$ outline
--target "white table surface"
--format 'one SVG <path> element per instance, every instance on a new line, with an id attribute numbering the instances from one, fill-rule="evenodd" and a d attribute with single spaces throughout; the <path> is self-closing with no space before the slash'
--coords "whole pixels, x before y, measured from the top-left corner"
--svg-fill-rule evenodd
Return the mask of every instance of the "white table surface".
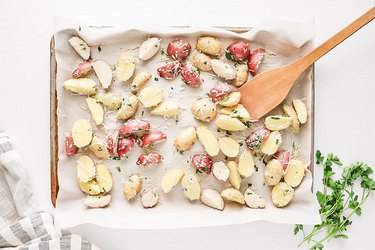
<path id="1" fill-rule="evenodd" d="M 269 1 L 262 0 L 252 1 L 192 1 L 186 1 L 186 6 L 181 7 L 177 1 L 102 1 L 95 0 L 87 1 L 68 0 L 60 1 L 0 0 L 0 128 L 6 129 L 10 134 L 16 147 L 26 162 L 33 188 L 45 208 L 53 212 L 50 201 L 49 140 L 49 43 L 53 30 L 53 15 L 67 15 L 85 20 L 95 19 L 96 24 L 108 24 L 140 22 L 170 25 L 192 25 L 196 24 L 230 26 L 253 26 L 270 19 L 285 19 L 299 21 L 316 20 L 316 44 L 321 43 L 366 11 L 375 5 L 375 0 L 359 0 Z M 375 116 L 373 112 L 375 105 L 375 21 L 373 21 L 326 56 L 316 63 L 316 122 L 315 147 L 325 153 L 333 152 L 340 156 L 343 162 L 364 161 L 375 167 Z M 83 235 L 103 249 L 216 249 L 295 249 L 300 239 L 293 236 L 293 225 L 283 225 L 259 222 L 237 226 L 228 226 L 194 229 L 162 230 L 112 230 L 88 225 L 76 227 L 72 230 Z M 349 240 L 336 240 L 328 245 L 325 249 L 375 249 L 375 239 L 373 229 L 375 222 L 375 196 L 371 196 L 363 210 L 363 216 L 353 218 L 353 225 L 349 227 Z M 316 168 L 316 189 L 320 188 L 321 170 Z"/>

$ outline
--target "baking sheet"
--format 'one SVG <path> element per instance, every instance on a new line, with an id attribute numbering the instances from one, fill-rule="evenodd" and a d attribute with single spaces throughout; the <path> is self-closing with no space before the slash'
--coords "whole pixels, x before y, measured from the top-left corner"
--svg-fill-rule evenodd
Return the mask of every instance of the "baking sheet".
<path id="1" fill-rule="evenodd" d="M 135 163 L 142 150 L 134 148 L 127 159 L 105 162 L 112 172 L 114 181 L 111 205 L 104 209 L 86 209 L 81 202 L 85 196 L 79 189 L 76 182 L 76 161 L 79 156 L 67 158 L 63 150 L 65 132 L 70 131 L 73 122 L 80 118 L 91 119 L 86 106 L 84 97 L 72 94 L 62 88 L 62 83 L 70 77 L 72 70 L 81 60 L 67 42 L 70 37 L 77 34 L 91 46 L 92 58 L 105 60 L 111 65 L 115 65 L 119 54 L 129 50 L 132 54 L 137 55 L 137 48 L 147 36 L 154 35 L 162 38 L 162 50 L 166 48 L 167 43 L 174 38 L 186 39 L 192 46 L 199 35 L 214 35 L 222 41 L 224 49 L 231 41 L 241 39 L 249 40 L 251 48 L 266 47 L 269 53 L 260 71 L 262 71 L 285 64 L 294 60 L 310 49 L 313 36 L 312 25 L 286 22 L 271 22 L 252 29 L 248 32 L 239 34 L 218 28 L 206 27 L 196 27 L 178 28 L 151 26 L 147 27 L 90 27 L 70 19 L 58 18 L 55 23 L 55 49 L 57 65 L 56 85 L 58 104 L 57 112 L 58 120 L 59 155 L 58 172 L 60 188 L 55 211 L 55 219 L 58 226 L 69 227 L 85 223 L 91 223 L 114 228 L 136 228 L 140 229 L 163 228 L 196 227 L 246 223 L 257 220 L 264 220 L 282 223 L 291 223 L 314 224 L 320 221 L 317 202 L 311 191 L 312 175 L 308 171 L 303 182 L 296 190 L 291 204 L 282 209 L 274 208 L 270 196 L 271 189 L 263 184 L 263 164 L 257 160 L 258 171 L 252 176 L 243 180 L 241 190 L 242 192 L 250 182 L 254 190 L 266 198 L 266 209 L 252 209 L 227 203 L 225 211 L 218 211 L 207 207 L 198 202 L 190 202 L 183 196 L 181 188 L 177 187 L 169 194 L 163 194 L 160 189 L 160 179 L 169 168 L 180 168 L 187 172 L 195 172 L 188 160 L 195 153 L 204 152 L 198 141 L 192 149 L 183 155 L 173 150 L 173 135 L 183 127 L 190 125 L 198 126 L 202 124 L 194 119 L 190 111 L 191 102 L 200 97 L 216 82 L 221 81 L 213 75 L 202 72 L 203 83 L 201 88 L 193 89 L 186 87 L 179 77 L 170 82 L 160 78 L 156 73 L 156 67 L 165 64 L 166 56 L 159 55 L 146 62 L 137 61 L 136 71 L 146 70 L 154 75 L 148 85 L 157 85 L 164 89 L 164 100 L 170 99 L 178 102 L 184 110 L 178 119 L 149 116 L 147 111 L 141 118 L 144 108 L 140 106 L 135 116 L 151 122 L 154 129 L 161 130 L 167 134 L 168 140 L 154 149 L 163 154 L 165 159 L 162 165 L 147 169 L 140 169 Z M 143 178 L 143 190 L 156 188 L 160 196 L 160 204 L 152 209 L 143 209 L 139 201 L 128 202 L 122 196 L 122 183 L 129 173 L 139 173 Z M 312 118 L 303 126 L 299 135 L 295 135 L 289 130 L 283 131 L 283 149 L 290 149 L 293 142 L 299 147 L 300 158 L 308 167 L 310 164 L 311 152 Z M 310 69 L 303 74 L 287 97 L 287 102 L 295 98 L 304 98 L 311 113 L 312 107 L 312 70 Z M 104 139 L 105 133 L 117 128 L 122 124 L 115 119 L 115 111 L 106 115 L 104 126 L 98 127 L 92 125 L 98 137 Z M 198 174 L 202 188 L 213 188 L 220 190 L 230 185 L 221 183 L 212 177 Z M 115 80 L 110 90 L 125 98 L 129 96 L 130 82 L 123 83 Z M 224 135 L 225 131 L 219 133 L 212 122 L 209 126 L 217 135 Z M 242 138 L 247 135 L 242 132 L 233 133 L 233 137 Z M 276 109 L 271 113 L 281 113 L 281 109 Z M 224 157 L 220 155 L 214 159 L 219 160 Z M 93 73 L 90 77 L 97 80 Z M 91 152 L 86 152 L 95 159 Z M 260 126 L 253 123 L 253 127 Z M 101 51 L 97 50 L 100 44 Z M 116 169 L 120 166 L 121 172 Z"/>

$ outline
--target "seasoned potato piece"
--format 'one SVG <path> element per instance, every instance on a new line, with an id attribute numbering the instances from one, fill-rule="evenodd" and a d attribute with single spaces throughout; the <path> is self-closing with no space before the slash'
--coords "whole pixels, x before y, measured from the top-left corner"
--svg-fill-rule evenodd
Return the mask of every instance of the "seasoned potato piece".
<path id="1" fill-rule="evenodd" d="M 219 115 L 215 121 L 216 126 L 220 129 L 230 131 L 239 131 L 243 130 L 247 128 L 242 122 L 235 118 L 225 115 Z"/>
<path id="2" fill-rule="evenodd" d="M 274 186 L 271 193 L 272 200 L 275 206 L 278 207 L 284 207 L 289 204 L 294 195 L 294 189 L 284 182 L 281 182 Z"/>
<path id="3" fill-rule="evenodd" d="M 78 184 L 82 192 L 83 192 L 90 195 L 96 195 L 100 193 L 101 189 L 97 182 L 95 180 L 91 180 L 85 183 L 78 180 Z"/>
<path id="4" fill-rule="evenodd" d="M 108 206 L 111 200 L 111 195 L 107 194 L 107 195 L 89 196 L 87 196 L 83 202 L 84 205 L 88 207 L 95 208 L 100 208 Z"/>
<path id="5" fill-rule="evenodd" d="M 239 102 L 241 98 L 241 96 L 240 92 L 232 92 L 221 101 L 218 103 L 222 106 L 227 107 L 231 107 L 236 106 Z"/>
<path id="6" fill-rule="evenodd" d="M 88 95 L 90 96 L 96 93 L 96 89 L 97 85 L 96 82 L 91 79 L 87 78 L 80 78 L 76 79 L 72 79 L 68 80 L 63 83 L 63 87 L 67 90 L 80 94 L 84 95 Z"/>
<path id="7" fill-rule="evenodd" d="M 204 71 L 209 71 L 212 69 L 211 64 L 211 58 L 208 56 L 202 53 L 198 53 L 193 56 L 192 61 L 195 67 L 196 66 L 199 70 Z"/>
<path id="8" fill-rule="evenodd" d="M 91 158 L 85 155 L 81 155 L 77 162 L 77 177 L 79 181 L 80 182 L 85 183 L 95 178 L 96 173 L 96 169 L 94 163 L 91 159 Z"/>
<path id="9" fill-rule="evenodd" d="M 248 207 L 257 209 L 260 208 L 264 208 L 265 206 L 265 202 L 264 198 L 259 195 L 256 194 L 251 188 L 247 188 L 244 193 L 244 200 L 246 204 Z"/>
<path id="10" fill-rule="evenodd" d="M 271 159 L 267 164 L 264 170 L 264 173 L 265 183 L 270 186 L 273 186 L 280 182 L 281 179 L 283 175 L 283 167 L 280 161 L 279 161 L 275 159 Z"/>
<path id="11" fill-rule="evenodd" d="M 94 136 L 89 147 L 90 149 L 98 158 L 103 159 L 109 159 L 110 157 L 110 155 L 105 143 L 100 140 L 100 139 L 95 136 Z"/>
<path id="12" fill-rule="evenodd" d="M 101 192 L 106 193 L 111 191 L 113 184 L 112 174 L 111 173 L 107 167 L 103 164 L 100 164 L 96 166 L 96 181 L 100 187 L 101 191 Z"/>
<path id="13" fill-rule="evenodd" d="M 265 127 L 270 130 L 273 131 L 277 130 L 277 131 L 288 128 L 291 124 L 291 120 L 293 120 L 289 117 L 278 115 L 271 115 L 273 116 L 268 116 L 265 120 Z"/>
<path id="14" fill-rule="evenodd" d="M 236 78 L 230 82 L 233 86 L 238 87 L 242 86 L 247 80 L 248 78 L 248 69 L 247 65 L 243 64 L 239 64 L 235 67 L 236 69 Z"/>
<path id="15" fill-rule="evenodd" d="M 154 115 L 158 115 L 166 117 L 176 117 L 180 112 L 181 111 L 178 104 L 176 102 L 168 100 L 169 101 L 166 101 L 162 102 L 150 111 L 150 113 Z"/>
<path id="16" fill-rule="evenodd" d="M 102 60 L 98 60 L 93 63 L 93 68 L 103 88 L 106 89 L 111 86 L 112 80 L 112 70 L 110 65 L 104 61 Z"/>
<path id="17" fill-rule="evenodd" d="M 120 108 L 122 104 L 122 100 L 116 94 L 110 93 L 101 93 L 96 95 L 96 99 L 100 102 L 107 107 L 112 110 L 116 110 Z"/>
<path id="18" fill-rule="evenodd" d="M 237 157 L 238 153 L 239 155 L 239 150 L 240 146 L 238 142 L 235 140 L 229 137 L 222 137 L 218 139 L 220 149 L 224 154 L 225 155 L 229 157 Z"/>
<path id="19" fill-rule="evenodd" d="M 100 102 L 93 98 L 89 97 L 85 99 L 88 106 L 88 108 L 91 114 L 96 125 L 100 125 L 103 123 L 104 115 L 104 111 L 100 103 Z"/>
<path id="20" fill-rule="evenodd" d="M 296 133 L 299 133 L 300 123 L 298 119 L 297 114 L 292 106 L 287 104 L 284 104 L 282 107 L 283 110 L 285 114 L 291 118 L 291 126 L 292 130 Z"/>
<path id="21" fill-rule="evenodd" d="M 293 105 L 297 113 L 298 119 L 299 120 L 301 124 L 305 124 L 307 120 L 307 109 L 306 104 L 299 99 L 295 99 L 294 101 L 293 99 Z"/>
<path id="22" fill-rule="evenodd" d="M 159 198 L 159 196 L 157 192 L 153 191 L 147 191 L 141 195 L 141 202 L 144 208 L 151 208 L 157 205 Z"/>
<path id="23" fill-rule="evenodd" d="M 197 128 L 197 135 L 200 142 L 203 146 L 208 155 L 213 156 L 219 155 L 218 154 L 220 150 L 219 144 L 217 140 L 215 135 L 206 127 L 205 126 L 201 126 Z"/>
<path id="24" fill-rule="evenodd" d="M 142 43 L 139 49 L 139 53 L 138 55 L 139 59 L 143 60 L 144 61 L 149 59 L 153 57 L 158 51 L 160 49 L 161 39 L 160 39 L 156 37 L 150 37 Z"/>
<path id="25" fill-rule="evenodd" d="M 227 166 L 224 162 L 220 161 L 221 162 L 215 162 L 213 165 L 212 169 L 212 173 L 216 179 L 217 178 L 219 180 L 224 181 L 224 182 L 228 180 L 230 173 L 230 172 Z"/>
<path id="26" fill-rule="evenodd" d="M 92 129 L 91 125 L 87 120 L 83 119 L 79 119 L 74 122 L 72 129 L 72 135 L 74 144 L 78 147 L 84 147 L 90 144 L 90 143 L 92 139 Z"/>
<path id="27" fill-rule="evenodd" d="M 190 201 L 197 200 L 200 198 L 200 194 L 201 190 L 200 184 L 198 179 L 195 175 L 191 174 L 185 174 L 181 181 L 181 184 L 185 197 L 187 197 Z"/>
<path id="28" fill-rule="evenodd" d="M 129 99 L 125 101 L 124 102 L 121 108 L 118 110 L 117 115 L 117 119 L 124 120 L 126 120 L 134 116 L 137 110 L 138 106 L 138 99 L 135 95 L 131 95 Z"/>
<path id="29" fill-rule="evenodd" d="M 238 190 L 233 188 L 226 188 L 221 192 L 221 196 L 226 200 L 228 201 L 232 201 L 240 204 L 244 204 L 244 197 L 242 193 Z"/>
<path id="30" fill-rule="evenodd" d="M 216 106 L 212 101 L 207 98 L 201 98 L 203 99 L 198 99 L 193 102 L 191 108 L 191 110 L 195 118 L 201 121 L 205 122 L 209 122 L 213 120 L 216 116 L 217 113 Z"/>
<path id="31" fill-rule="evenodd" d="M 143 71 L 138 73 L 137 73 L 133 79 L 132 83 L 131 84 L 131 90 L 134 94 L 135 93 L 141 88 L 150 80 L 152 76 L 150 73 Z"/>
<path id="32" fill-rule="evenodd" d="M 135 62 L 135 58 L 130 54 L 126 52 L 121 54 L 118 60 L 116 68 L 117 78 L 121 81 L 126 81 L 130 79 L 134 73 L 136 65 Z"/>
<path id="33" fill-rule="evenodd" d="M 205 36 L 198 38 L 196 45 L 196 49 L 199 51 L 212 56 L 219 56 L 221 51 L 221 42 L 217 39 L 213 37 Z"/>
<path id="34" fill-rule="evenodd" d="M 279 131 L 272 131 L 265 141 L 261 144 L 260 148 L 263 153 L 268 155 L 272 155 L 277 152 L 277 151 L 282 143 L 282 139 L 281 135 Z"/>
<path id="35" fill-rule="evenodd" d="M 140 94 L 139 95 L 139 99 L 143 106 L 147 108 L 155 106 L 162 102 L 163 98 L 163 90 L 155 85 L 152 86 L 148 87 L 147 87 L 141 90 Z"/>
<path id="36" fill-rule="evenodd" d="M 246 148 L 240 156 L 238 162 L 238 170 L 241 176 L 245 177 L 249 177 L 253 174 L 255 166 L 254 160 L 252 154 L 250 150 L 247 149 Z"/>
<path id="37" fill-rule="evenodd" d="M 230 172 L 229 179 L 229 181 L 234 188 L 239 189 L 241 184 L 241 177 L 239 172 L 238 169 L 237 163 L 233 161 L 228 161 L 227 164 L 228 168 Z"/>
<path id="38" fill-rule="evenodd" d="M 291 159 L 287 168 L 286 173 L 284 177 L 285 182 L 290 186 L 294 188 L 295 187 L 299 186 L 304 177 L 305 173 L 305 168 L 303 162 L 299 160 Z"/>
<path id="39" fill-rule="evenodd" d="M 137 174 L 131 174 L 125 181 L 124 183 L 123 192 L 124 197 L 128 200 L 135 198 L 136 196 L 140 191 L 142 187 L 142 182 L 141 177 Z"/>
<path id="40" fill-rule="evenodd" d="M 179 169 L 170 169 L 163 177 L 161 183 L 161 187 L 164 192 L 165 193 L 169 193 L 172 189 L 174 187 L 179 183 L 180 183 L 182 179 L 185 174 L 184 171 L 183 171 Z"/>
<path id="41" fill-rule="evenodd" d="M 215 190 L 211 189 L 206 189 L 202 191 L 201 198 L 200 197 L 201 202 L 205 205 L 219 210 L 223 210 L 224 208 L 224 201 L 220 194 Z"/>
<path id="42" fill-rule="evenodd" d="M 219 113 L 230 116 L 230 117 L 234 118 L 238 118 L 240 121 L 245 122 L 249 121 L 250 119 L 250 115 L 246 109 L 244 108 L 242 104 L 239 104 L 233 107 L 223 108 L 219 111 Z"/>
<path id="43" fill-rule="evenodd" d="M 194 144 L 197 137 L 196 129 L 194 127 L 190 126 L 191 127 L 187 127 L 178 132 L 175 138 L 174 142 L 174 146 L 178 152 L 184 152 L 191 149 L 191 148 Z"/>
<path id="44" fill-rule="evenodd" d="M 86 43 L 85 41 L 84 41 L 80 38 L 76 36 L 74 36 L 68 40 L 69 43 L 72 47 L 78 54 L 81 57 L 85 60 L 88 60 L 90 57 L 90 48 Z"/>
<path id="45" fill-rule="evenodd" d="M 229 64 L 217 59 L 212 59 L 211 61 L 211 65 L 212 69 L 217 76 L 226 80 L 232 80 L 236 78 L 236 70 Z"/>

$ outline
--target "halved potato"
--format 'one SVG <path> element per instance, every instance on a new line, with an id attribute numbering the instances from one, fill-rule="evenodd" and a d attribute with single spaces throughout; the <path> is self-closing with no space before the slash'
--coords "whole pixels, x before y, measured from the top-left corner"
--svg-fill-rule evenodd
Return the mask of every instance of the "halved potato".
<path id="1" fill-rule="evenodd" d="M 100 102 L 93 98 L 89 97 L 85 99 L 88 106 L 88 108 L 91 114 L 96 125 L 100 125 L 103 123 L 104 115 L 104 111 L 100 103 Z"/>
<path id="2" fill-rule="evenodd" d="M 95 180 L 91 180 L 87 182 L 82 182 L 78 180 L 78 184 L 82 192 L 83 192 L 90 195 L 96 195 L 100 193 L 101 191 L 101 189 L 97 182 Z"/>
<path id="3" fill-rule="evenodd" d="M 138 55 L 139 59 L 143 60 L 147 60 L 154 56 L 158 51 L 160 49 L 161 39 L 160 39 L 156 37 L 150 37 L 142 43 L 139 49 L 139 53 Z"/>
<path id="4" fill-rule="evenodd" d="M 231 81 L 231 84 L 235 86 L 235 87 L 239 87 L 245 83 L 247 81 L 248 77 L 248 66 L 245 64 L 239 64 L 235 67 L 236 69 L 236 77 L 235 79 Z"/>
<path id="5" fill-rule="evenodd" d="M 135 198 L 140 191 L 142 187 L 142 182 L 141 177 L 137 174 L 131 174 L 125 181 L 124 183 L 123 192 L 124 197 L 128 200 Z"/>
<path id="6" fill-rule="evenodd" d="M 121 54 L 118 60 L 116 68 L 117 78 L 122 81 L 126 81 L 130 79 L 134 73 L 136 65 L 135 62 L 135 58 L 130 54 L 126 52 L 122 54 Z"/>
<path id="7" fill-rule="evenodd" d="M 239 155 L 239 150 L 240 146 L 238 142 L 235 140 L 229 137 L 222 137 L 218 139 L 219 146 L 221 150 L 224 154 L 225 155 L 229 157 L 237 157 L 238 153 Z"/>
<path id="8" fill-rule="evenodd" d="M 205 205 L 219 210 L 223 210 L 224 208 L 224 201 L 220 194 L 215 190 L 211 189 L 206 189 L 202 191 L 201 198 L 200 197 L 201 202 Z"/>
<path id="9" fill-rule="evenodd" d="M 98 60 L 93 63 L 93 68 L 96 74 L 99 81 L 104 89 L 106 89 L 111 86 L 112 80 L 112 70 L 110 65 L 104 61 L 102 60 Z"/>
<path id="10" fill-rule="evenodd" d="M 172 101 L 168 100 L 170 101 L 166 101 L 162 102 L 150 111 L 150 113 L 154 115 L 158 115 L 166 117 L 176 117 L 180 112 L 181 111 L 178 104 L 176 102 Z"/>
<path id="11" fill-rule="evenodd" d="M 277 152 L 282 143 L 282 139 L 281 134 L 279 131 L 274 131 L 272 132 L 271 132 L 268 138 L 262 143 L 260 148 L 263 153 L 268 155 L 272 155 Z"/>
<path id="12" fill-rule="evenodd" d="M 294 101 L 293 99 L 293 105 L 297 113 L 298 119 L 299 120 L 301 124 L 305 124 L 307 120 L 307 109 L 306 104 L 299 99 L 295 99 Z"/>
<path id="13" fill-rule="evenodd" d="M 94 136 L 89 147 L 90 149 L 98 158 L 103 159 L 109 159 L 110 157 L 110 155 L 107 148 L 105 143 L 95 136 Z"/>
<path id="14" fill-rule="evenodd" d="M 217 76 L 226 80 L 232 80 L 236 78 L 236 70 L 229 64 L 217 59 L 212 59 L 211 61 L 211 65 L 212 69 Z"/>
<path id="15" fill-rule="evenodd" d="M 215 121 L 216 126 L 219 128 L 223 130 L 232 131 L 240 131 L 246 129 L 247 127 L 239 120 L 226 115 L 219 115 Z"/>
<path id="16" fill-rule="evenodd" d="M 233 118 L 237 118 L 241 121 L 244 122 L 246 122 L 250 120 L 250 115 L 246 109 L 244 108 L 242 104 L 239 104 L 233 107 L 222 108 L 219 112 L 222 114 L 227 115 Z"/>
<path id="17" fill-rule="evenodd" d="M 94 163 L 91 159 L 91 158 L 85 155 L 81 155 L 77 162 L 77 180 L 78 178 L 79 182 L 86 183 L 94 179 L 96 175 L 96 169 Z"/>
<path id="18" fill-rule="evenodd" d="M 124 120 L 126 120 L 134 116 L 136 111 L 137 111 L 138 105 L 138 99 L 135 95 L 131 95 L 129 99 L 123 102 L 123 103 L 122 107 L 118 110 L 117 115 L 117 119 Z"/>
<path id="19" fill-rule="evenodd" d="M 100 208 L 108 206 L 111 200 L 111 195 L 107 194 L 107 195 L 89 196 L 87 196 L 83 202 L 84 205 L 88 207 L 95 208 Z"/>
<path id="20" fill-rule="evenodd" d="M 145 191 L 141 196 L 141 202 L 144 208 L 151 208 L 157 205 L 159 198 L 159 196 L 157 192 L 155 191 Z"/>
<path id="21" fill-rule="evenodd" d="M 204 126 L 201 126 L 197 128 L 197 135 L 199 140 L 203 146 L 208 155 L 213 156 L 219 155 L 218 154 L 220 150 L 219 144 L 215 136 L 208 128 Z"/>
<path id="22" fill-rule="evenodd" d="M 143 71 L 138 73 L 137 73 L 133 79 L 132 83 L 131 84 L 131 90 L 134 94 L 135 93 L 141 88 L 150 80 L 152 76 L 150 73 Z"/>
<path id="23" fill-rule="evenodd" d="M 278 115 L 274 115 L 266 117 L 265 122 L 265 127 L 270 130 L 273 131 L 278 130 L 276 131 L 282 130 L 288 128 L 291 124 L 292 119 L 289 117 Z"/>
<path id="24" fill-rule="evenodd" d="M 274 186 L 271 193 L 272 200 L 275 206 L 278 207 L 284 207 L 289 204 L 294 195 L 294 189 L 284 182 L 281 182 Z"/>
<path id="25" fill-rule="evenodd" d="M 185 174 L 181 181 L 181 184 L 185 197 L 187 197 L 190 201 L 197 200 L 200 198 L 200 194 L 201 190 L 200 184 L 198 179 L 195 175 L 191 174 Z"/>
<path id="26" fill-rule="evenodd" d="M 273 186 L 280 182 L 281 179 L 283 175 L 283 166 L 281 162 L 276 159 L 273 159 L 269 161 L 265 167 L 264 172 L 265 183 L 270 186 Z"/>
<path id="27" fill-rule="evenodd" d="M 198 39 L 196 43 L 196 49 L 199 51 L 212 56 L 219 56 L 221 52 L 221 42 L 217 39 L 213 37 L 204 36 L 199 38 Z"/>
<path id="28" fill-rule="evenodd" d="M 241 97 L 241 93 L 239 92 L 232 92 L 221 101 L 218 103 L 222 106 L 227 107 L 232 107 L 237 105 L 240 101 Z"/>
<path id="29" fill-rule="evenodd" d="M 85 60 L 88 60 L 90 57 L 90 48 L 86 43 L 85 41 L 84 41 L 80 38 L 76 36 L 74 36 L 68 40 L 69 43 L 72 47 L 78 54 L 81 57 Z"/>
<path id="30" fill-rule="evenodd" d="M 107 167 L 103 164 L 100 164 L 96 166 L 96 181 L 100 187 L 101 188 L 101 192 L 106 193 L 110 192 L 112 188 L 113 184 L 112 174 L 111 173 Z"/>
<path id="31" fill-rule="evenodd" d="M 120 108 L 122 104 L 122 101 L 120 97 L 113 93 L 101 93 L 96 95 L 96 99 L 100 102 L 107 107 L 112 110 L 116 110 Z"/>
<path id="32" fill-rule="evenodd" d="M 255 166 L 254 160 L 252 154 L 250 150 L 247 149 L 246 148 L 240 156 L 238 162 L 238 170 L 241 176 L 245 177 L 249 177 L 253 174 Z"/>
<path id="33" fill-rule="evenodd" d="M 242 193 L 238 190 L 233 188 L 225 188 L 221 193 L 221 195 L 225 200 L 230 201 L 236 202 L 240 204 L 244 204 L 244 197 Z"/>
<path id="34" fill-rule="evenodd" d="M 197 119 L 204 122 L 209 122 L 213 120 L 216 116 L 217 113 L 216 106 L 210 99 L 206 98 L 203 98 L 193 101 L 191 108 L 192 113 L 196 119 Z"/>
<path id="35" fill-rule="evenodd" d="M 229 179 L 229 181 L 234 188 L 239 189 L 241 184 L 242 179 L 241 178 L 240 174 L 238 170 L 238 166 L 236 162 L 232 161 L 228 161 L 227 164 L 227 166 L 230 172 Z"/>
<path id="36" fill-rule="evenodd" d="M 284 177 L 284 181 L 290 186 L 294 188 L 295 187 L 299 186 L 303 179 L 305 175 L 305 168 L 303 162 L 299 160 L 293 159 L 289 162 L 289 164 L 287 168 L 286 173 Z"/>
<path id="37" fill-rule="evenodd" d="M 287 104 L 284 104 L 282 107 L 283 110 L 285 114 L 289 116 L 292 120 L 291 121 L 291 127 L 292 129 L 295 133 L 299 133 L 300 123 L 298 119 L 297 114 L 292 106 Z"/>
<path id="38" fill-rule="evenodd" d="M 178 132 L 175 138 L 174 142 L 174 146 L 176 149 L 176 150 L 180 152 L 184 152 L 190 149 L 194 144 L 197 137 L 196 129 L 192 126 L 184 128 L 182 130 Z"/>
<path id="39" fill-rule="evenodd" d="M 225 182 L 226 181 L 228 180 L 230 173 L 230 172 L 227 166 L 224 162 L 220 161 L 218 162 L 213 163 L 212 169 L 212 173 L 216 179 L 220 180 Z"/>
<path id="40" fill-rule="evenodd" d="M 212 69 L 211 66 L 211 58 L 208 56 L 202 53 L 198 53 L 193 56 L 192 61 L 195 67 L 202 71 L 209 71 Z"/>
<path id="41" fill-rule="evenodd" d="M 251 188 L 247 188 L 244 193 L 244 200 L 246 204 L 248 207 L 257 209 L 258 208 L 264 208 L 265 206 L 265 202 L 264 198 L 259 195 L 256 194 Z"/>
<path id="42" fill-rule="evenodd" d="M 79 119 L 74 122 L 72 129 L 72 134 L 74 145 L 78 147 L 84 147 L 90 144 L 90 143 L 92 139 L 92 129 L 91 125 L 87 120 L 83 119 Z"/>
<path id="43" fill-rule="evenodd" d="M 63 87 L 67 90 L 80 94 L 84 95 L 88 95 L 90 96 L 96 93 L 96 89 L 97 85 L 96 82 L 91 79 L 87 78 L 80 78 L 76 79 L 72 79 L 68 80 L 63 83 Z"/>
<path id="44" fill-rule="evenodd" d="M 151 86 L 150 86 L 143 89 L 142 90 L 139 95 L 139 99 L 143 106 L 147 108 L 155 106 L 162 102 L 163 98 L 163 90 L 155 85 Z"/>
<path id="45" fill-rule="evenodd" d="M 170 169 L 163 177 L 161 183 L 161 187 L 164 192 L 165 193 L 169 193 L 172 189 L 174 187 L 179 183 L 185 174 L 184 171 L 183 171 L 179 169 Z"/>

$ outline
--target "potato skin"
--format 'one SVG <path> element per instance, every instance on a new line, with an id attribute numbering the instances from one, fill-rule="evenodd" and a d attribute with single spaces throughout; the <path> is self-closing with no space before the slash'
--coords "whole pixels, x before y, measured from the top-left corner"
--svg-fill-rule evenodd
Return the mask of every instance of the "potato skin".
<path id="1" fill-rule="evenodd" d="M 191 148 L 194 144 L 197 138 L 196 129 L 192 126 L 191 126 L 183 129 L 179 132 L 177 134 L 174 141 L 174 147 L 175 147 L 177 151 L 182 152 L 186 151 L 191 149 Z"/>
<path id="2" fill-rule="evenodd" d="M 198 99 L 192 103 L 191 110 L 195 118 L 201 121 L 205 122 L 209 122 L 216 118 L 217 113 L 216 106 L 212 101 L 211 101 L 207 98 L 201 98 L 203 99 Z"/>

